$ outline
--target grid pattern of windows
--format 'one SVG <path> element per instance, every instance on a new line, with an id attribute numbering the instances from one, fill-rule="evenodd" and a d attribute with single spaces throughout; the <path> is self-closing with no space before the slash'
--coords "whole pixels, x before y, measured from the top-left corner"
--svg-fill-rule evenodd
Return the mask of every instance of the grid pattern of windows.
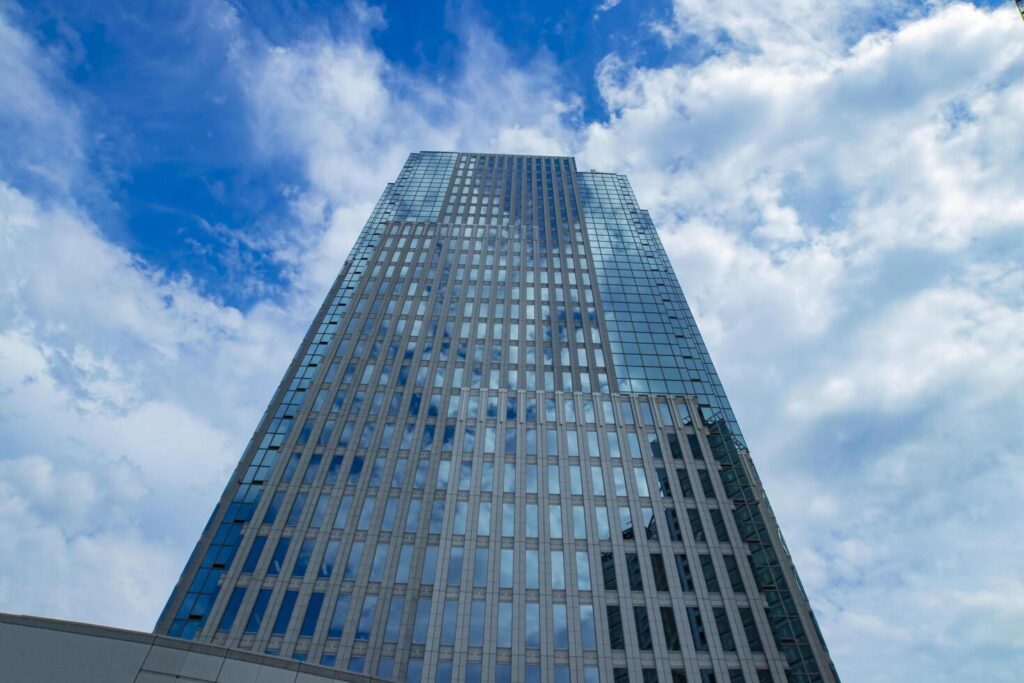
<path id="1" fill-rule="evenodd" d="M 660 300 L 627 272 L 648 268 L 628 255 L 628 240 L 608 236 L 626 231 L 660 249 L 656 234 L 636 228 L 628 208 L 592 194 L 622 190 L 617 176 L 576 173 L 573 159 L 425 152 L 411 156 L 397 182 L 388 187 L 305 341 L 157 626 L 176 635 L 406 680 L 700 680 L 703 675 L 798 681 L 834 680 L 821 641 L 806 636 L 814 618 L 780 562 L 748 457 L 721 412 L 728 405 L 665 372 L 702 370 L 700 335 L 674 323 L 675 299 Z M 677 346 L 676 329 L 687 335 L 693 369 Z M 620 307 L 627 296 L 641 297 L 642 307 Z"/>

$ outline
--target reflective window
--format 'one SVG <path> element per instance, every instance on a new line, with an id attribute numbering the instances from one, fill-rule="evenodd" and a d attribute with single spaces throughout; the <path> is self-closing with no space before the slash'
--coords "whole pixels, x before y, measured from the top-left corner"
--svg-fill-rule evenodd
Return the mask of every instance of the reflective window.
<path id="1" fill-rule="evenodd" d="M 328 638 L 337 638 L 342 635 L 347 615 L 348 608 L 350 600 L 350 595 L 346 594 L 340 594 L 337 598 L 328 630 Z"/>
<path id="2" fill-rule="evenodd" d="M 612 468 L 615 493 L 618 496 L 625 496 L 626 492 L 625 477 L 623 469 L 620 467 L 616 466 Z"/>
<path id="3" fill-rule="evenodd" d="M 763 652 L 763 646 L 759 634 L 754 615 L 752 609 L 748 607 L 741 607 L 739 610 L 743 629 L 747 639 L 748 644 L 752 652 Z"/>
<path id="4" fill-rule="evenodd" d="M 409 508 L 407 512 L 407 517 L 405 527 L 405 531 L 411 533 L 417 531 L 418 527 L 422 501 L 418 499 L 413 499 L 409 501 Z"/>
<path id="5" fill-rule="evenodd" d="M 577 586 L 579 590 L 590 590 L 591 586 L 589 556 L 587 551 L 576 551 Z"/>
<path id="6" fill-rule="evenodd" d="M 457 586 L 461 585 L 462 564 L 463 556 L 463 548 L 459 547 L 452 547 L 448 563 L 447 582 L 447 586 Z"/>
<path id="7" fill-rule="evenodd" d="M 444 513 L 446 502 L 445 500 L 435 500 L 432 504 L 428 532 L 432 534 L 437 534 L 441 532 L 444 519 Z"/>
<path id="8" fill-rule="evenodd" d="M 433 585 L 435 581 L 438 558 L 438 546 L 434 545 L 426 546 L 424 557 L 424 562 L 421 574 L 421 585 Z"/>
<path id="9" fill-rule="evenodd" d="M 625 642 L 623 630 L 621 612 L 618 606 L 610 605 L 606 607 L 609 633 L 609 645 L 612 650 L 625 650 Z"/>
<path id="10" fill-rule="evenodd" d="M 574 539 L 578 540 L 587 538 L 585 517 L 583 506 L 573 506 L 573 525 Z"/>
<path id="11" fill-rule="evenodd" d="M 485 587 L 487 584 L 489 552 L 487 548 L 477 548 L 475 551 L 473 575 L 473 587 Z"/>
<path id="12" fill-rule="evenodd" d="M 629 579 L 630 589 L 634 591 L 643 591 L 643 586 L 642 576 L 638 553 L 626 553 L 626 558 L 627 572 Z"/>
<path id="13" fill-rule="evenodd" d="M 361 531 L 368 530 L 373 514 L 376 498 L 372 496 L 369 496 L 364 499 L 357 525 L 357 529 Z"/>
<path id="14" fill-rule="evenodd" d="M 267 575 L 278 575 L 281 571 L 289 548 L 290 538 L 286 537 L 279 539 L 267 571 Z"/>
<path id="15" fill-rule="evenodd" d="M 706 541 L 706 537 L 701 519 L 698 510 L 694 508 L 687 508 L 687 514 L 692 532 L 696 541 L 702 542 Z"/>
<path id="16" fill-rule="evenodd" d="M 242 573 L 252 573 L 255 569 L 258 563 L 267 540 L 267 536 L 257 536 L 254 540 L 244 563 Z"/>
<path id="17" fill-rule="evenodd" d="M 444 603 L 441 628 L 441 645 L 454 645 L 459 604 L 458 600 L 446 600 Z"/>
<path id="18" fill-rule="evenodd" d="M 292 527 L 297 525 L 304 508 L 308 494 L 304 492 L 301 492 L 297 494 L 292 506 L 291 511 L 286 521 L 286 526 Z"/>
<path id="19" fill-rule="evenodd" d="M 378 582 L 382 580 L 384 571 L 387 562 L 389 543 L 378 544 L 375 550 L 370 572 L 369 581 L 374 582 Z"/>
<path id="20" fill-rule="evenodd" d="M 640 650 L 653 650 L 653 644 L 647 608 L 643 606 L 633 606 L 635 626 L 636 626 L 638 645 Z"/>
<path id="21" fill-rule="evenodd" d="M 384 637 L 384 642 L 397 642 L 399 635 L 404 608 L 404 598 L 400 596 L 392 597 L 389 608 Z"/>
<path id="22" fill-rule="evenodd" d="M 736 648 L 735 643 L 725 607 L 715 607 L 713 611 L 720 642 L 724 651 L 729 652 L 735 652 Z"/>
<path id="23" fill-rule="evenodd" d="M 245 633 L 254 633 L 258 632 L 262 623 L 268 602 L 270 598 L 272 589 L 261 589 L 258 593 L 245 628 Z"/>
<path id="24" fill-rule="evenodd" d="M 554 539 L 557 538 L 559 539 L 563 537 L 561 506 L 554 504 L 548 508 L 549 516 L 549 531 L 550 537 Z"/>
<path id="25" fill-rule="evenodd" d="M 677 470 L 677 476 L 684 498 L 693 498 L 693 488 L 690 479 L 686 470 L 681 468 Z"/>
<path id="26" fill-rule="evenodd" d="M 364 545 L 364 542 L 353 542 L 343 573 L 343 579 L 348 580 L 355 579 L 358 572 Z"/>
<path id="27" fill-rule="evenodd" d="M 564 555 L 562 550 L 552 550 L 550 554 L 551 566 L 551 585 L 552 589 L 565 589 Z"/>
<path id="28" fill-rule="evenodd" d="M 599 540 L 610 540 L 610 527 L 607 508 L 603 506 L 598 506 L 594 508 L 598 535 Z"/>
<path id="29" fill-rule="evenodd" d="M 318 621 L 324 598 L 324 593 L 320 592 L 315 592 L 311 594 L 301 626 L 299 635 L 309 637 L 313 635 Z"/>
<path id="30" fill-rule="evenodd" d="M 697 651 L 708 651 L 708 643 L 702 620 L 699 609 L 695 607 L 691 607 L 687 609 L 687 615 L 694 646 Z"/>
<path id="31" fill-rule="evenodd" d="M 491 515 L 491 502 L 481 502 L 479 506 L 479 510 L 477 518 L 477 534 L 480 536 L 489 536 L 491 525 L 490 519 Z"/>
<path id="32" fill-rule="evenodd" d="M 504 588 L 511 588 L 513 584 L 513 579 L 515 567 L 513 549 L 502 549 L 500 552 L 500 568 L 499 587 Z"/>
<path id="33" fill-rule="evenodd" d="M 240 605 L 245 594 L 245 587 L 237 587 L 233 589 L 227 605 L 219 623 L 218 630 L 230 630 L 233 625 L 235 619 Z"/>
<path id="34" fill-rule="evenodd" d="M 401 550 L 395 579 L 396 583 L 407 583 L 409 579 L 414 547 L 411 545 L 403 545 Z"/>
<path id="35" fill-rule="evenodd" d="M 548 465 L 548 494 L 560 494 L 559 467 L 556 465 Z"/>
<path id="36" fill-rule="evenodd" d="M 413 644 L 425 644 L 427 633 L 431 609 L 431 598 L 427 597 L 420 597 L 417 602 L 412 641 Z"/>
<path id="37" fill-rule="evenodd" d="M 710 555 L 700 555 L 699 559 L 701 565 L 701 569 L 705 582 L 706 588 L 709 593 L 716 593 L 720 592 L 719 584 L 712 559 Z"/>
<path id="38" fill-rule="evenodd" d="M 502 503 L 502 536 L 509 537 L 514 536 L 515 530 L 515 505 L 512 503 Z"/>
<path id="39" fill-rule="evenodd" d="M 535 603 L 526 603 L 525 608 L 525 644 L 527 648 L 540 648 L 539 604 Z"/>
<path id="40" fill-rule="evenodd" d="M 469 646 L 480 646 L 483 644 L 485 625 L 485 602 L 473 602 L 471 605 L 470 615 L 469 636 Z"/>
<path id="41" fill-rule="evenodd" d="M 597 649 L 593 606 L 586 604 L 579 605 L 581 641 L 583 651 L 592 651 Z"/>
<path id="42" fill-rule="evenodd" d="M 300 546 L 298 555 L 291 575 L 295 577 L 300 577 L 304 576 L 311 560 L 314 548 L 316 542 L 315 538 L 308 538 L 303 540 Z"/>
<path id="43" fill-rule="evenodd" d="M 346 495 L 341 500 L 335 519 L 333 527 L 336 529 L 343 529 L 347 522 L 348 515 L 352 502 L 352 495 Z"/>

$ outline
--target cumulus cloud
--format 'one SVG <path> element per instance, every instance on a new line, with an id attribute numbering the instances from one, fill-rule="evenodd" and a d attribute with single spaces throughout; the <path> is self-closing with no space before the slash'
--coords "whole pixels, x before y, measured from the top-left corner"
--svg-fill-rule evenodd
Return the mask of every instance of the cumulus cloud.
<path id="1" fill-rule="evenodd" d="M 1014 117 L 1024 93 L 1016 18 L 1009 9 L 988 11 L 960 3 L 913 16 L 900 7 L 879 15 L 896 19 L 889 28 L 856 31 L 858 3 L 714 6 L 685 0 L 676 4 L 676 24 L 659 29 L 670 39 L 697 33 L 713 55 L 700 63 L 643 69 L 614 54 L 604 59 L 596 74 L 610 119 L 590 124 L 578 153 L 591 166 L 629 173 L 642 205 L 651 209 L 742 424 L 842 676 L 856 680 L 1012 680 L 1021 663 L 1009 634 L 1021 631 L 1021 614 L 1013 605 L 982 618 L 982 603 L 1023 579 L 1003 541 L 1022 532 L 1015 509 L 1023 475 L 1012 436 L 1024 419 L 1020 396 L 1021 260 L 1024 255 L 1024 211 L 1013 171 L 1024 159 Z"/>
<path id="2" fill-rule="evenodd" d="M 410 151 L 459 149 L 551 154 L 566 153 L 572 145 L 571 123 L 578 118 L 581 105 L 577 96 L 564 92 L 558 83 L 557 65 L 542 54 L 525 67 L 514 65 L 506 50 L 487 29 L 467 19 L 457 28 L 463 41 L 463 55 L 452 78 L 439 84 L 412 75 L 393 64 L 370 42 L 369 27 L 355 28 L 343 39 L 324 37 L 271 47 L 255 39 L 236 58 L 239 76 L 249 98 L 252 133 L 267 158 L 283 155 L 301 160 L 310 186 L 291 197 L 295 214 L 305 225 L 305 244 L 292 233 L 288 237 L 293 250 L 287 257 L 300 264 L 295 278 L 327 287 L 386 183 L 394 179 Z"/>
<path id="3" fill-rule="evenodd" d="M 213 12 L 246 104 L 249 131 L 259 159 L 296 162 L 303 176 L 282 190 L 295 222 L 250 243 L 290 268 L 282 296 L 238 311 L 204 295 L 185 277 L 171 277 L 108 240 L 73 195 L 88 152 L 74 100 L 61 93 L 59 67 L 10 22 L 0 22 L 5 73 L 16 74 L 32 97 L 4 111 L 31 135 L 68 148 L 35 175 L 56 179 L 47 194 L 20 181 L 27 172 L 0 166 L 0 458 L 0 555 L 26 557 L 67 590 L 44 595 L 24 591 L 43 575 L 9 568 L 0 573 L 0 600 L 14 609 L 148 628 L 307 322 L 379 194 L 411 150 L 449 149 L 576 154 L 580 167 L 628 173 L 642 205 L 651 210 L 728 390 L 842 676 L 854 680 L 1006 680 L 1024 666 L 1012 634 L 1024 632 L 1024 611 L 1014 598 L 1024 581 L 1007 539 L 1021 536 L 1017 512 L 1024 482 L 1015 436 L 1024 418 L 1021 378 L 1024 204 L 1016 185 L 1024 155 L 1017 122 L 1024 100 L 1019 19 L 1008 9 L 990 11 L 963 4 L 910 7 L 888 2 L 713 3 L 678 0 L 673 22 L 655 28 L 668 43 L 696 36 L 706 57 L 694 63 L 641 67 L 620 55 L 607 55 L 594 74 L 608 116 L 587 122 L 549 54 L 519 63 L 485 27 L 468 21 L 457 27 L 465 55 L 447 81 L 434 83 L 391 63 L 372 41 L 381 13 L 358 4 L 351 32 L 309 32 L 288 42 L 268 42 L 225 5 Z M 3 104 L 15 96 L 0 84 Z"/>

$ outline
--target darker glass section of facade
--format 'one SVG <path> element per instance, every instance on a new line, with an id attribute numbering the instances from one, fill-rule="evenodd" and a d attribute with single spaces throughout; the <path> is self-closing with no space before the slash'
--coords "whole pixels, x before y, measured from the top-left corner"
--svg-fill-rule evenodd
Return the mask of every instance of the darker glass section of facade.
<path id="1" fill-rule="evenodd" d="M 624 176 L 577 172 L 572 158 L 424 152 L 411 155 L 396 182 L 386 188 L 281 383 L 157 624 L 157 632 L 407 681 L 835 681 L 835 673 L 718 378 L 649 216 L 639 208 Z"/>

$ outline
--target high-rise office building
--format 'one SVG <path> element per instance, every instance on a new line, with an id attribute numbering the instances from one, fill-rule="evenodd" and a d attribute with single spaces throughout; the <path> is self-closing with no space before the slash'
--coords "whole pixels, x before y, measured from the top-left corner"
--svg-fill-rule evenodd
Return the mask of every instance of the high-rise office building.
<path id="1" fill-rule="evenodd" d="M 745 683 L 835 681 L 837 676 L 712 363 L 649 215 L 639 208 L 625 176 L 576 170 L 573 158 L 425 152 L 412 155 L 378 202 L 263 417 L 156 626 L 159 633 L 406 681 L 517 681 Z"/>

